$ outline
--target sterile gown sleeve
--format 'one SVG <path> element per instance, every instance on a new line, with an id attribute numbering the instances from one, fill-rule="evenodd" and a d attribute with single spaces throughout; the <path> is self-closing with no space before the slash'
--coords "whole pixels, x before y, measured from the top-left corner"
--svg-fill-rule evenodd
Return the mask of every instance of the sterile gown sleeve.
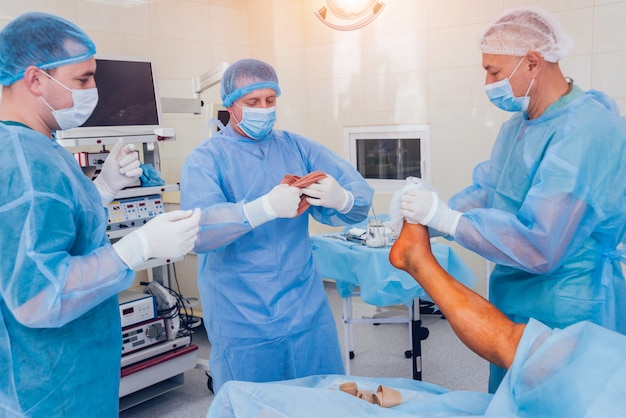
<path id="1" fill-rule="evenodd" d="M 51 140 L 38 137 L 26 139 L 35 142 L 36 146 L 26 145 L 15 137 L 11 144 L 3 148 L 0 178 L 9 179 L 4 188 L 0 205 L 0 245 L 3 249 L 0 284 L 2 300 L 20 323 L 30 327 L 59 327 L 73 320 L 130 285 L 134 275 L 116 254 L 105 235 L 106 219 L 102 206 L 97 204 L 99 196 L 95 188 L 66 151 Z M 51 171 L 49 161 L 57 161 Z"/>
<path id="2" fill-rule="evenodd" d="M 280 183 L 285 174 L 303 176 L 318 169 L 334 177 L 339 184 L 354 195 L 354 205 L 349 212 L 342 214 L 335 210 L 321 207 L 310 207 L 302 216 L 309 214 L 322 223 L 335 226 L 356 223 L 366 218 L 370 208 L 373 190 L 350 164 L 325 147 L 299 135 L 275 129 L 269 136 L 261 140 L 253 140 L 239 135 L 228 125 L 221 133 L 207 140 L 193 151 L 184 163 L 181 173 L 181 209 L 200 207 L 202 211 L 199 236 L 194 250 L 198 252 L 212 251 L 226 246 L 252 230 L 243 209 L 244 204 L 263 196 Z"/>
<path id="3" fill-rule="evenodd" d="M 623 239 L 622 225 L 626 216 L 624 193 L 626 189 L 626 125 L 624 120 L 610 111 L 613 107 L 609 98 L 595 92 L 582 95 L 566 106 L 534 120 L 525 120 L 523 113 L 516 114 L 502 126 L 490 159 L 476 167 L 473 176 L 474 184 L 451 198 L 449 204 L 451 208 L 464 212 L 456 231 L 455 240 L 465 247 L 499 264 L 542 275 L 557 268 L 585 245 L 593 234 L 600 247 L 612 249 Z"/>

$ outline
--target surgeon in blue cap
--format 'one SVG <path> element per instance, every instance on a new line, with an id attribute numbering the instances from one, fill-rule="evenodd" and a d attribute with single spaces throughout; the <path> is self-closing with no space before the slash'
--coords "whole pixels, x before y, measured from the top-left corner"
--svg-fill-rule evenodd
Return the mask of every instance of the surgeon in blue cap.
<path id="1" fill-rule="evenodd" d="M 490 102 L 513 115 L 501 128 L 489 159 L 475 167 L 472 185 L 453 196 L 447 204 L 433 191 L 425 187 L 409 187 L 401 198 L 401 214 L 410 222 L 424 224 L 495 263 L 490 279 L 489 297 L 492 302 L 515 322 L 524 323 L 533 318 L 552 328 L 562 328 L 586 320 L 626 334 L 626 285 L 620 261 L 624 259 L 626 209 L 626 121 L 620 116 L 615 102 L 603 92 L 582 90 L 562 74 L 558 62 L 573 49 L 573 42 L 550 13 L 538 8 L 520 8 L 507 11 L 484 31 L 479 43 L 486 75 L 485 90 Z M 503 369 L 492 366 L 489 389 L 494 392 L 504 373 Z"/>
<path id="2" fill-rule="evenodd" d="M 357 223 L 366 219 L 371 205 L 373 190 L 353 167 L 326 147 L 300 135 L 274 128 L 277 98 L 281 92 L 275 70 L 265 62 L 254 59 L 243 59 L 229 66 L 223 76 L 221 86 L 222 103 L 231 115 L 227 127 L 194 149 L 184 163 L 181 175 L 181 208 L 202 208 L 199 237 L 194 250 L 198 253 L 198 283 L 206 328 L 211 344 L 210 367 L 215 392 L 228 380 L 272 381 L 323 373 L 344 373 L 335 322 L 318 272 L 315 267 L 308 233 L 309 215 L 321 223 L 337 226 Z M 299 187 L 281 183 L 285 177 L 306 178 L 311 172 L 319 176 L 311 185 Z"/>
<path id="3" fill-rule="evenodd" d="M 27 13 L 10 22 L 0 33 L 0 83 L 3 87 L 0 111 L 0 176 L 4 182 L 0 196 L 0 328 L 0 417 L 113 417 L 118 415 L 121 347 L 121 326 L 117 293 L 127 288 L 134 279 L 133 269 L 153 257 L 179 257 L 191 250 L 197 236 L 200 211 L 175 211 L 160 215 L 111 245 L 106 235 L 107 215 L 103 205 L 108 204 L 119 190 L 135 182 L 142 172 L 137 155 L 131 146 L 118 141 L 106 159 L 99 176 L 93 181 L 84 175 L 73 156 L 53 139 L 54 130 L 76 128 L 89 117 L 97 102 L 95 46 L 88 36 L 74 24 L 56 16 L 42 13 Z"/>

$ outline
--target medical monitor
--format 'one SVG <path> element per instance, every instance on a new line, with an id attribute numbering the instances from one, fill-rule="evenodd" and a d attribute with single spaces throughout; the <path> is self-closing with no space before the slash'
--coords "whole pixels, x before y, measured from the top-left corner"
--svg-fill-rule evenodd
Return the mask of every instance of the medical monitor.
<path id="1" fill-rule="evenodd" d="M 95 78 L 99 96 L 98 104 L 89 119 L 81 127 L 56 132 L 57 139 L 124 137 L 143 135 L 154 135 L 154 130 L 161 125 L 161 107 L 157 89 L 153 63 L 149 60 L 127 57 L 96 56 L 96 69 Z"/>
<path id="2" fill-rule="evenodd" d="M 350 162 L 376 191 L 383 192 L 394 192 L 404 186 L 406 177 L 418 177 L 430 181 L 430 125 L 415 124 L 410 125 L 366 126 L 344 128 L 345 150 Z"/>

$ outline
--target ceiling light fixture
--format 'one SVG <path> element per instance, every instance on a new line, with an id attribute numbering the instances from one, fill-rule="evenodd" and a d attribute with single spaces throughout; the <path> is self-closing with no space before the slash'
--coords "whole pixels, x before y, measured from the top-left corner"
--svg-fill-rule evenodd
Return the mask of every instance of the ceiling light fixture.
<path id="1" fill-rule="evenodd" d="M 323 23 L 332 28 L 337 30 L 348 31 L 357 29 L 366 25 L 379 15 L 385 5 L 383 2 L 375 0 L 326 0 L 326 6 L 324 6 L 314 13 Z"/>

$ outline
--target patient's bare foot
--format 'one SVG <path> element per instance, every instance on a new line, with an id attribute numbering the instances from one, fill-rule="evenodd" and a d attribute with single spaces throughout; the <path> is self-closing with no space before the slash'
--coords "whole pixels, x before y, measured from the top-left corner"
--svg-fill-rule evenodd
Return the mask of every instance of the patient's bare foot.
<path id="1" fill-rule="evenodd" d="M 419 264 L 437 262 L 432 253 L 430 244 L 430 240 L 427 227 L 419 224 L 410 224 L 405 221 L 399 236 L 390 250 L 389 259 L 392 265 L 397 268 L 411 273 L 410 270 L 418 268 Z"/>

